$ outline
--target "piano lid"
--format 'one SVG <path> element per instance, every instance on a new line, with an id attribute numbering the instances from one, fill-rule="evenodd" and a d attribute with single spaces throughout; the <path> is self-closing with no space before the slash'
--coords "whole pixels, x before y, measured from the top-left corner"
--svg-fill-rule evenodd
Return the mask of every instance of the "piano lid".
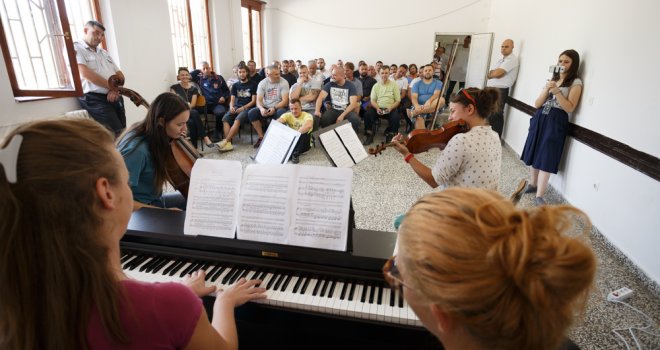
<path id="1" fill-rule="evenodd" d="M 185 212 L 150 208 L 142 208 L 132 214 L 127 231 L 121 242 L 127 242 L 158 246 L 253 257 L 257 257 L 302 263 L 307 263 L 378 272 L 386 261 L 392 254 L 396 239 L 396 233 L 357 229 L 353 229 L 352 236 L 353 252 L 346 252 L 260 242 L 207 236 L 187 236 L 183 234 Z"/>

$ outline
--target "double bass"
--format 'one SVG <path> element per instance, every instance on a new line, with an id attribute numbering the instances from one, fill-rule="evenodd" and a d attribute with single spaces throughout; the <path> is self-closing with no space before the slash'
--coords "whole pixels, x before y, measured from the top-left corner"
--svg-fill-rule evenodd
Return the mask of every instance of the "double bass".
<path id="1" fill-rule="evenodd" d="M 182 135 L 176 139 L 171 140 L 170 145 L 171 153 L 172 157 L 167 157 L 165 168 L 168 179 L 172 186 L 180 192 L 187 199 L 191 173 L 193 166 L 196 160 L 203 157 Z M 143 106 L 148 109 L 150 105 L 140 94 L 133 90 L 123 87 L 124 79 L 117 75 L 113 75 L 108 78 L 108 83 L 110 91 L 115 91 L 122 95 L 127 97 L 137 106 Z"/>

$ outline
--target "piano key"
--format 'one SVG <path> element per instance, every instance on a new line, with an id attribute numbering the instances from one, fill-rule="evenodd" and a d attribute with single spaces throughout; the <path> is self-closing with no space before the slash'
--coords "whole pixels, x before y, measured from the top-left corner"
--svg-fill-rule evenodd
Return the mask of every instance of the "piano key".
<path id="1" fill-rule="evenodd" d="M 300 287 L 305 278 L 302 276 L 300 276 L 295 283 L 292 292 L 297 294 Z"/>
<path id="2" fill-rule="evenodd" d="M 378 308 L 377 299 L 377 294 L 380 292 L 378 291 L 382 288 L 378 285 L 374 284 L 371 291 L 369 302 L 369 306 L 367 310 L 368 314 L 369 314 L 368 318 L 372 320 L 375 320 L 377 315 L 376 314 Z"/>

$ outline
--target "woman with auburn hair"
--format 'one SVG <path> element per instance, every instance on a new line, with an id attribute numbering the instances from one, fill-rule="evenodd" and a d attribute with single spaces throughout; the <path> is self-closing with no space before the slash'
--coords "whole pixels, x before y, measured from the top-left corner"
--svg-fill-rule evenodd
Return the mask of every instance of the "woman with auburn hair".
<path id="1" fill-rule="evenodd" d="M 531 119 L 528 134 L 521 157 L 524 163 L 530 167 L 530 182 L 524 193 L 536 193 L 535 202 L 538 206 L 546 203 L 543 197 L 547 188 L 548 182 L 551 174 L 557 174 L 569 125 L 569 115 L 577 108 L 582 90 L 582 82 L 578 75 L 580 61 L 579 54 L 574 50 L 566 50 L 559 55 L 557 66 L 563 70 L 554 73 L 551 79 L 544 86 L 540 94 L 535 101 L 536 113 Z"/>
<path id="2" fill-rule="evenodd" d="M 204 272 L 195 272 L 187 281 L 188 286 L 180 283 L 145 283 L 128 279 L 121 267 L 119 242 L 125 232 L 132 212 L 133 202 L 128 173 L 121 156 L 114 148 L 112 135 L 94 120 L 73 119 L 35 122 L 23 125 L 10 133 L 0 149 L 0 283 L 0 349 L 180 349 L 237 348 L 237 333 L 233 314 L 235 306 L 263 296 L 264 288 L 253 288 L 259 281 L 241 281 L 217 295 L 211 324 L 199 298 L 213 291 L 214 287 L 204 287 Z"/>
<path id="3" fill-rule="evenodd" d="M 405 298 L 426 328 L 436 336 L 447 350 L 460 349 L 558 349 L 577 311 L 583 310 L 589 290 L 594 278 L 596 262 L 591 248 L 577 238 L 564 235 L 573 227 L 575 216 L 582 217 L 588 229 L 589 221 L 585 214 L 571 206 L 544 206 L 530 210 L 517 209 L 514 204 L 495 192 L 481 189 L 452 188 L 426 195 L 417 201 L 407 213 L 399 229 L 398 255 L 390 259 L 383 268 L 385 277 L 394 288 L 403 288 Z"/>
<path id="4" fill-rule="evenodd" d="M 166 166 L 173 156 L 170 143 L 175 139 L 185 135 L 190 112 L 190 105 L 173 93 L 167 92 L 159 95 L 151 104 L 146 116 L 142 121 L 135 124 L 120 136 L 117 142 L 117 148 L 123 157 L 129 172 L 129 183 L 134 197 L 134 211 L 143 207 L 174 208 L 182 210 L 186 210 L 186 199 L 178 191 L 163 194 L 163 188 L 166 182 L 172 182 Z"/>

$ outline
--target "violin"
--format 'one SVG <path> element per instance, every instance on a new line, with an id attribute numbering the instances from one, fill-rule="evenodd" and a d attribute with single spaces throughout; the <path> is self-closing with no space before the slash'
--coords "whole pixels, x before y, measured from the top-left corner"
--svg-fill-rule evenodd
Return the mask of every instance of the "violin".
<path id="1" fill-rule="evenodd" d="M 447 144 L 452 137 L 458 134 L 469 131 L 469 127 L 464 120 L 457 120 L 445 124 L 439 129 L 430 131 L 425 129 L 417 129 L 412 131 L 402 142 L 408 148 L 409 152 L 416 154 L 428 151 L 432 148 L 444 149 Z M 380 154 L 388 147 L 393 146 L 393 143 L 382 143 L 373 148 L 369 148 L 368 153 L 376 156 Z"/>
<path id="2" fill-rule="evenodd" d="M 170 142 L 172 157 L 168 157 L 166 164 L 166 171 L 173 187 L 179 191 L 186 198 L 188 197 L 188 193 L 192 169 L 196 160 L 203 157 L 184 137 L 180 137 Z"/>
<path id="3" fill-rule="evenodd" d="M 111 75 L 108 79 L 108 83 L 110 91 L 115 91 L 122 95 L 127 97 L 138 107 L 142 105 L 147 108 L 149 108 L 149 104 L 140 94 L 133 90 L 129 89 L 123 87 L 124 83 L 124 79 L 119 76 L 115 74 L 116 75 Z"/>

